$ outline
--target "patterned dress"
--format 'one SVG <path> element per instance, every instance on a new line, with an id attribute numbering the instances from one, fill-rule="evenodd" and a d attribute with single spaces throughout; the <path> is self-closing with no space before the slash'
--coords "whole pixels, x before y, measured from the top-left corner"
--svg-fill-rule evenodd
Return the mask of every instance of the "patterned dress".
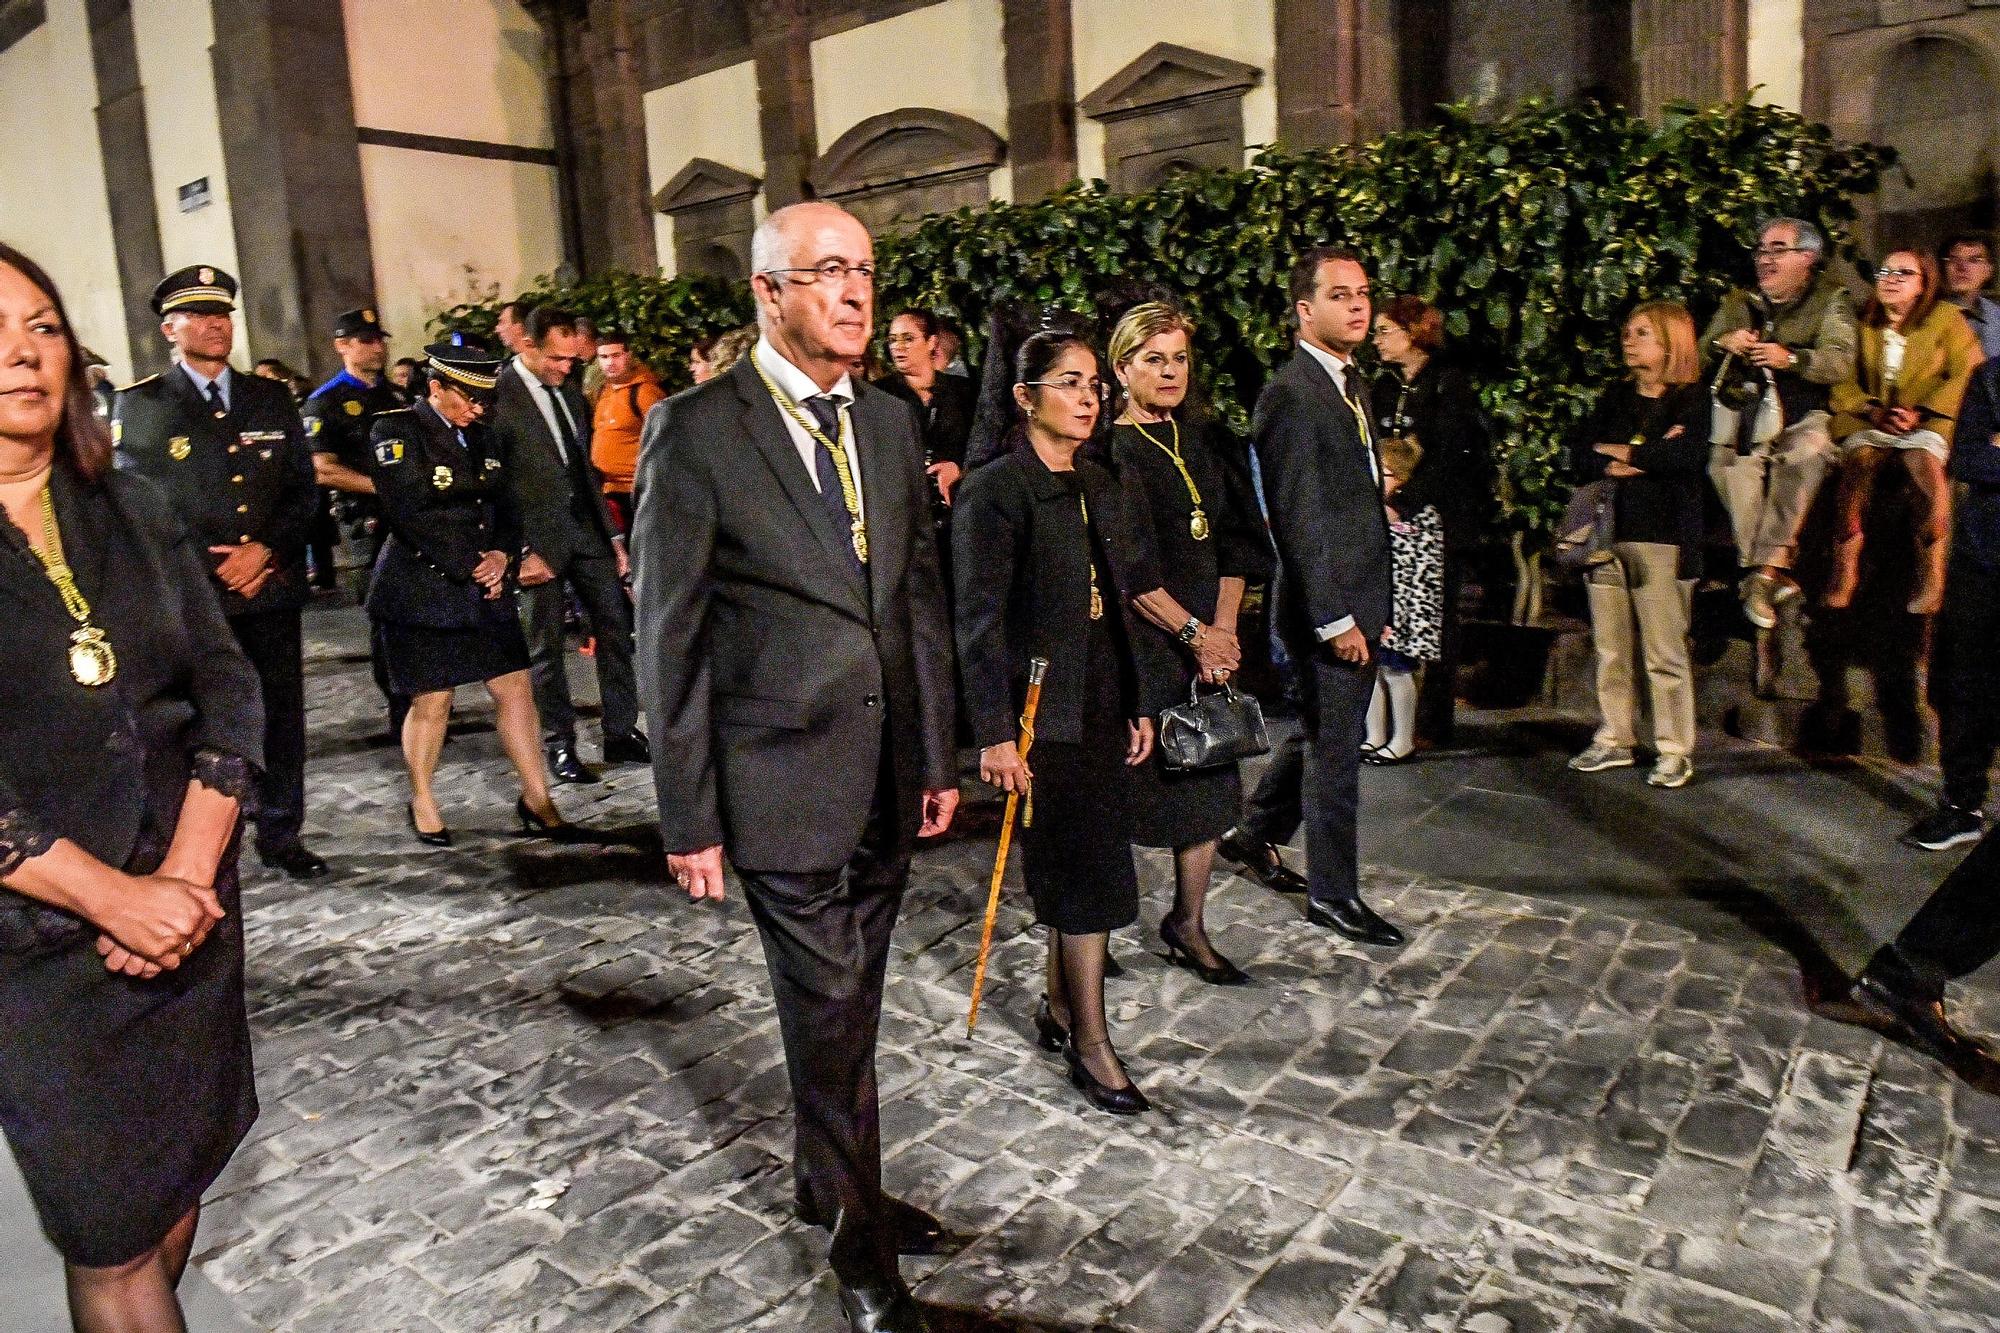
<path id="1" fill-rule="evenodd" d="M 1444 615 L 1444 524 L 1436 507 L 1427 505 L 1410 518 L 1391 522 L 1391 538 L 1394 593 L 1392 620 L 1383 637 L 1384 646 L 1417 661 L 1437 661 L 1441 656 Z"/>

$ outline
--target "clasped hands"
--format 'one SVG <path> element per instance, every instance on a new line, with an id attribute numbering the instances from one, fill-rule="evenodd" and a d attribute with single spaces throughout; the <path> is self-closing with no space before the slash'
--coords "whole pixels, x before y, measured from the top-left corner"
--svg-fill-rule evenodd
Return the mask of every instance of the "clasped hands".
<path id="1" fill-rule="evenodd" d="M 151 875 L 122 875 L 92 919 L 101 931 L 95 946 L 108 970 L 144 980 L 176 968 L 201 945 L 226 914 L 212 886 L 212 870 L 204 882 L 196 869 L 169 864 Z"/>
<path id="2" fill-rule="evenodd" d="M 506 554 L 496 550 L 482 552 L 479 562 L 472 571 L 472 579 L 485 590 L 485 599 L 490 600 L 498 598 L 503 591 L 508 564 Z"/>
<path id="3" fill-rule="evenodd" d="M 240 544 L 219 544 L 208 547 L 211 554 L 223 557 L 215 572 L 217 578 L 231 591 L 247 599 L 256 597 L 275 571 L 270 548 L 260 542 L 252 541 Z"/>
<path id="4" fill-rule="evenodd" d="M 1189 645 L 1195 660 L 1201 682 L 1207 684 L 1220 683 L 1241 667 L 1241 648 L 1239 639 L 1234 630 L 1215 625 L 1203 626 L 1193 644 Z"/>
<path id="5" fill-rule="evenodd" d="M 1870 414 L 1871 423 L 1878 429 L 1893 435 L 1903 435 L 1915 430 L 1921 424 L 1922 416 L 1916 408 L 1905 406 L 1893 407 L 1877 407 Z"/>

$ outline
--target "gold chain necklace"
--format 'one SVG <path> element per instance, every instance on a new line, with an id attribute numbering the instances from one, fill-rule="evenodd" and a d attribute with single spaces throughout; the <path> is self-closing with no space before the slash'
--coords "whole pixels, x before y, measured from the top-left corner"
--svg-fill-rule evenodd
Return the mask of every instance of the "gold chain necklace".
<path id="1" fill-rule="evenodd" d="M 78 588 L 64 555 L 50 490 L 45 484 L 40 494 L 40 504 L 44 545 L 36 554 L 56 587 L 66 610 L 80 627 L 72 633 L 68 654 L 70 673 L 78 683 L 87 687 L 99 687 L 112 680 L 116 672 L 116 659 L 111 646 L 102 631 L 89 623 L 91 607 Z"/>
<path id="2" fill-rule="evenodd" d="M 1173 432 L 1173 442 L 1171 447 L 1157 439 L 1135 418 L 1128 416 L 1127 420 L 1140 435 L 1169 456 L 1176 467 L 1188 491 L 1193 506 L 1189 521 L 1190 536 L 1197 541 L 1207 540 L 1210 535 L 1210 526 L 1202 505 L 1202 498 L 1182 455 L 1177 421 L 1169 415 L 1168 422 Z"/>
<path id="3" fill-rule="evenodd" d="M 1099 586 L 1095 564 L 1094 544 L 1091 535 L 1091 523 L 1086 499 L 1079 489 L 1078 500 L 1085 527 L 1087 565 L 1089 572 L 1089 619 L 1093 621 L 1102 619 L 1105 613 L 1105 605 Z"/>
<path id="4" fill-rule="evenodd" d="M 864 567 L 869 561 L 867 531 L 860 504 L 860 498 L 847 455 L 846 442 L 851 436 L 851 424 L 844 404 L 839 411 L 842 439 L 837 442 L 829 439 L 797 404 L 778 386 L 761 365 L 753 350 L 750 357 L 753 368 L 776 404 L 816 442 L 827 449 L 833 461 L 844 504 L 850 519 L 850 536 L 857 559 Z"/>

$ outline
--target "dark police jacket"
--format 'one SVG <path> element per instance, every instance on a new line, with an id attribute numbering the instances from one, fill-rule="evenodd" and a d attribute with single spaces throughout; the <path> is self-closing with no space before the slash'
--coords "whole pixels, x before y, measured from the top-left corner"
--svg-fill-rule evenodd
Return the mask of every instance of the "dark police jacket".
<path id="1" fill-rule="evenodd" d="M 300 408 L 311 451 L 333 455 L 338 463 L 365 475 L 370 470 L 372 427 L 377 415 L 407 406 L 406 397 L 385 377 L 371 386 L 344 370 L 317 389 Z M 372 496 L 342 493 L 341 500 L 350 515 L 363 516 L 374 513 Z"/>
<path id="2" fill-rule="evenodd" d="M 955 500 L 953 524 L 956 631 L 966 708 L 976 745 L 982 748 L 1017 738 L 1017 718 L 1024 703 L 1029 660 L 1040 656 L 1050 661 L 1038 713 L 1037 737 L 1062 744 L 1083 740 L 1085 646 L 1089 629 L 1091 551 L 1078 494 L 1024 443 L 967 476 Z M 1113 586 L 1099 588 L 1108 612 L 1119 615 L 1118 639 L 1125 662 L 1120 698 L 1130 717 L 1152 716 L 1178 699 L 1180 682 L 1162 635 L 1140 623 L 1130 598 L 1161 587 L 1161 579 L 1117 480 L 1101 466 L 1079 456 L 1074 471 Z"/>
<path id="3" fill-rule="evenodd" d="M 107 636 L 117 660 L 114 679 L 101 687 L 79 686 L 68 670 L 68 647 L 76 624 L 23 535 L 0 522 L 0 612 L 8 627 L 0 641 L 0 798 L 0 874 L 66 837 L 108 865 L 149 873 L 165 853 L 190 777 L 239 798 L 247 794 L 251 770 L 261 765 L 262 710 L 258 680 L 227 628 L 208 576 L 212 561 L 152 484 L 115 471 L 93 486 L 59 463 L 49 481 L 64 551 L 95 626 Z M 76 918 L 0 889 L 0 952 L 48 946 L 96 934 Z"/>
<path id="4" fill-rule="evenodd" d="M 495 606 L 471 576 L 486 550 L 501 550 L 515 563 L 521 542 L 503 465 L 489 432 L 476 423 L 459 434 L 425 401 L 414 407 L 380 414 L 373 425 L 369 471 L 375 483 L 380 514 L 389 535 L 378 557 L 366 604 L 370 617 L 390 623 L 439 629 L 478 629 L 495 610 L 512 610 L 512 593 L 504 593 Z"/>
<path id="5" fill-rule="evenodd" d="M 310 449 L 300 415 L 284 383 L 231 370 L 227 387 L 231 410 L 221 418 L 212 412 L 184 370 L 178 366 L 125 388 L 118 396 L 113 423 L 120 467 L 137 472 L 157 484 L 194 537 L 213 571 L 222 558 L 207 552 L 209 546 L 257 541 L 271 549 L 274 572 L 254 599 L 248 600 L 214 582 L 226 615 L 295 610 L 307 600 L 305 552 L 317 496 Z"/>

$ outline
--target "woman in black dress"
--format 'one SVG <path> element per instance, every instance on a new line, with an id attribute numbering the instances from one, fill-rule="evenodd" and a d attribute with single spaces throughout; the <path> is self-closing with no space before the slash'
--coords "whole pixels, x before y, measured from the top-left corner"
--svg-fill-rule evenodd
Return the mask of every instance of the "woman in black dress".
<path id="1" fill-rule="evenodd" d="M 1182 312 L 1159 302 L 1136 305 L 1120 319 L 1110 339 L 1109 358 L 1127 401 L 1112 432 L 1111 457 L 1160 584 L 1134 598 L 1145 627 L 1138 648 L 1177 681 L 1183 699 L 1195 682 L 1221 684 L 1241 665 L 1236 619 L 1248 583 L 1270 576 L 1270 544 L 1250 487 L 1246 454 L 1236 443 L 1204 422 L 1189 404 L 1192 324 Z M 1237 766 L 1170 773 L 1158 753 L 1136 770 L 1133 795 L 1135 843 L 1175 850 L 1176 906 L 1160 921 L 1160 935 L 1171 961 L 1218 985 L 1243 985 L 1249 977 L 1213 948 L 1205 929 L 1204 910 L 1218 838 L 1235 822 L 1242 801 Z"/>
<path id="2" fill-rule="evenodd" d="M 1067 1055 L 1071 1080 L 1098 1108 L 1125 1115 L 1150 1106 L 1127 1075 L 1108 1037 L 1103 991 L 1108 933 L 1137 919 L 1137 885 L 1131 849 L 1128 769 L 1149 757 L 1160 688 L 1131 651 L 1139 626 L 1129 607 L 1132 593 L 1158 584 L 1138 572 L 1143 558 L 1112 475 L 1077 454 L 1096 431 L 1103 391 L 1096 354 L 1072 334 L 1050 331 L 1029 336 L 1015 357 L 1013 448 L 963 481 L 955 507 L 956 626 L 965 697 L 984 780 L 1029 797 L 1033 818 L 1022 827 L 1024 877 L 1040 923 L 1050 928 L 1047 992 L 1035 1018 L 1043 1046 Z M 1030 660 L 1049 660 L 1029 768 L 1015 742 Z"/>
<path id="3" fill-rule="evenodd" d="M 479 421 L 491 400 L 502 361 L 476 345 L 452 341 L 428 347 L 425 393 L 415 407 L 379 414 L 372 429 L 371 472 L 388 537 L 378 558 L 367 601 L 390 688 L 410 699 L 401 739 L 413 791 L 407 819 L 420 842 L 449 847 L 452 838 L 435 801 L 433 782 L 457 685 L 483 681 L 498 710 L 496 731 L 522 786 L 514 811 L 523 832 L 564 838 L 574 833 L 553 807 L 539 739 L 540 726 L 530 684 L 528 653 L 511 585 L 522 544 L 496 449 Z"/>
<path id="4" fill-rule="evenodd" d="M 237 647 L 207 577 L 210 564 L 148 482 L 112 470 L 111 437 L 95 415 L 81 353 L 46 274 L 19 253 L 0 244 L 0 595 L 9 623 L 0 647 L 0 835 L 0 1121 L 46 1232 L 66 1261 L 71 1315 L 78 1330 L 181 1328 L 176 1289 L 191 1250 L 201 1198 L 257 1116 L 244 997 L 237 864 L 240 802 L 261 764 L 262 713 L 257 678 Z"/>

